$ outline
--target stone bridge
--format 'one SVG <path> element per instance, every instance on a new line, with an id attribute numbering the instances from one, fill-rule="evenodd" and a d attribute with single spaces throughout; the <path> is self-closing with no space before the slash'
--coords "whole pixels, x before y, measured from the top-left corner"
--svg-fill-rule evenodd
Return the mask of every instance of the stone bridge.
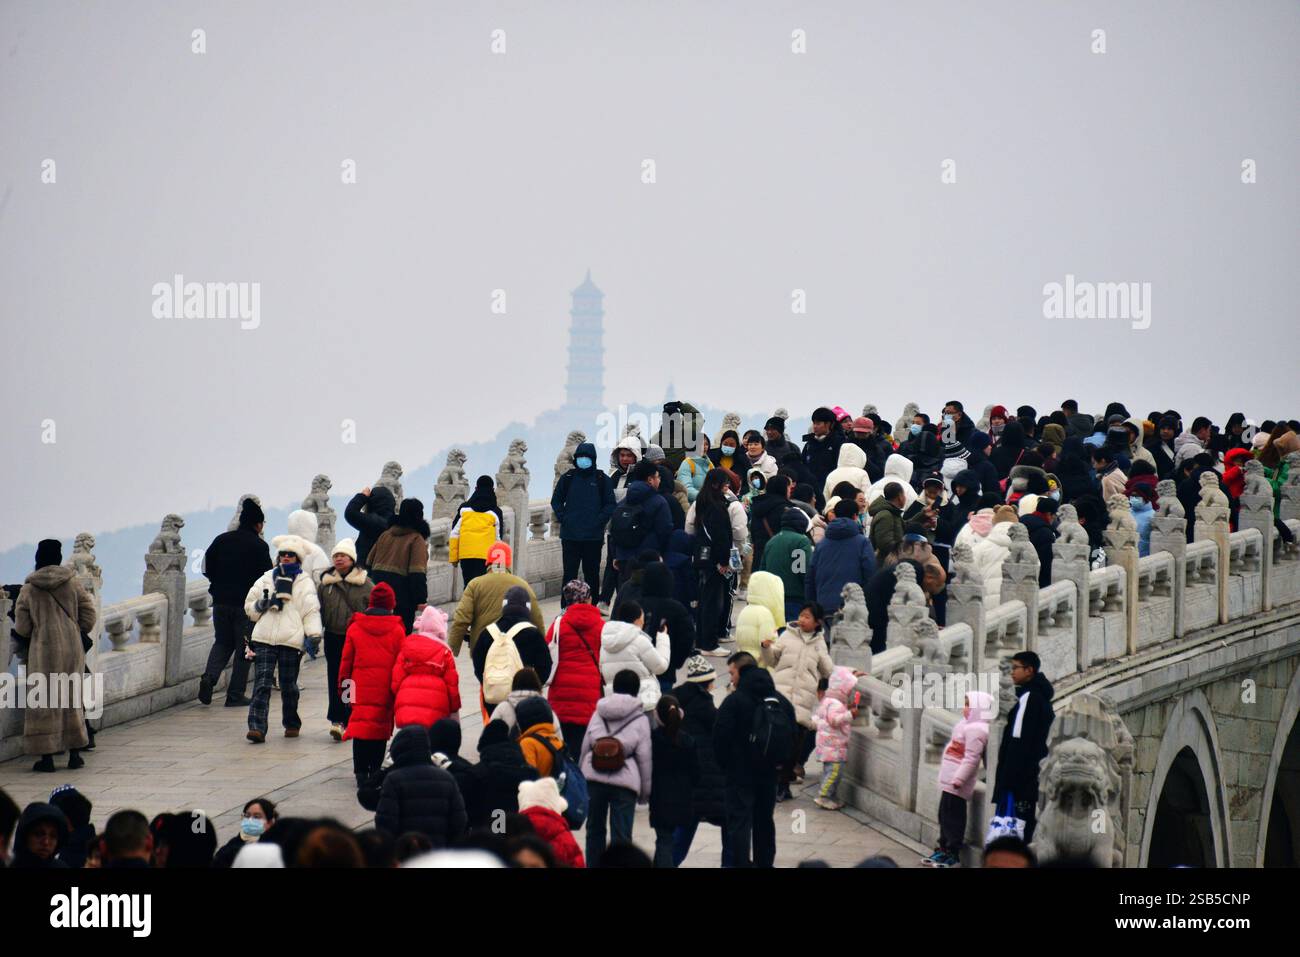
<path id="1" fill-rule="evenodd" d="M 1001 592 L 991 602 L 961 549 L 955 550 L 944 629 L 929 619 L 920 590 L 903 583 L 890 607 L 890 647 L 872 657 L 868 632 L 836 629 L 833 656 L 868 673 L 858 684 L 865 703 L 857 723 L 846 778 L 851 804 L 913 847 L 932 846 L 937 836 L 938 768 L 941 751 L 960 714 L 963 687 L 984 686 L 999 693 L 1001 708 L 969 818 L 972 846 L 983 843 L 1001 728 L 1012 701 L 1008 660 L 1017 650 L 1036 650 L 1056 690 L 1052 751 L 1043 766 L 1038 849 L 1090 854 L 1104 866 L 1267 866 L 1300 864 L 1300 567 L 1300 551 L 1283 543 L 1274 526 L 1272 495 L 1243 495 L 1237 532 L 1229 531 L 1226 504 L 1209 496 L 1189 520 L 1175 504 L 1154 521 L 1150 556 L 1138 558 L 1135 532 L 1119 513 L 1107 533 L 1108 567 L 1090 569 L 1085 536 L 1065 508 L 1049 586 L 1040 588 L 1038 556 L 1019 536 L 1003 568 Z M 168 516 L 146 557 L 141 596 L 100 608 L 88 662 L 103 678 L 103 726 L 113 726 L 194 699 L 213 633 L 206 578 L 186 579 L 187 556 L 177 516 Z M 560 539 L 547 502 L 529 502 L 523 442 L 518 440 L 497 473 L 497 490 L 517 571 L 545 599 L 561 586 Z M 459 579 L 447 559 L 451 515 L 468 494 L 463 454 L 453 450 L 435 488 L 428 576 L 430 604 L 456 600 Z M 319 516 L 318 543 L 328 552 L 334 544 L 336 515 L 328 503 L 328 478 L 318 475 L 303 506 Z M 69 562 L 99 604 L 100 579 L 91 536 L 82 535 Z M 0 711 L 0 761 L 21 754 L 21 711 Z M 1281 516 L 1300 537 L 1300 488 L 1285 488 Z M 400 466 L 379 478 L 401 497 Z M 555 464 L 559 475 L 577 442 L 573 436 Z M 1185 541 L 1188 520 L 1195 521 L 1195 542 Z"/>

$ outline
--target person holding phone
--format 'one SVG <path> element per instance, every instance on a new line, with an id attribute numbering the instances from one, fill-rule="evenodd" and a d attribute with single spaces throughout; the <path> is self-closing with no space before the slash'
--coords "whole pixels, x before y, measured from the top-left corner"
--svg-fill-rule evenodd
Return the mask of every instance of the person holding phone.
<path id="1" fill-rule="evenodd" d="M 601 638 L 600 669 L 607 684 L 612 685 L 615 675 L 624 670 L 635 672 L 640 680 L 640 697 L 645 712 L 655 710 L 661 695 L 661 687 L 658 677 L 668 669 L 671 657 L 671 646 L 666 620 L 653 641 L 642 629 L 645 623 L 645 615 L 641 605 L 634 601 L 624 600 L 617 606 L 611 619 L 603 626 Z"/>

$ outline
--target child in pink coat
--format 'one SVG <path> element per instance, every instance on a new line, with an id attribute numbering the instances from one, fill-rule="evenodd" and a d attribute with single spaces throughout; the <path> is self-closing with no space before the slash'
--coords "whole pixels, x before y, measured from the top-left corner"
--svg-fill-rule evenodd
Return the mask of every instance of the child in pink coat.
<path id="1" fill-rule="evenodd" d="M 835 667 L 830 677 L 819 682 L 818 695 L 819 703 L 814 714 L 816 729 L 816 755 L 823 765 L 819 794 L 814 803 L 823 809 L 836 810 L 843 807 L 843 802 L 836 799 L 836 791 L 847 755 L 851 725 L 858 712 L 854 695 L 858 679 L 852 669 L 845 667 Z"/>
<path id="2" fill-rule="evenodd" d="M 996 704 L 992 694 L 971 690 L 966 695 L 963 717 L 954 727 L 948 744 L 943 752 L 938 781 L 941 793 L 938 815 L 940 834 L 938 846 L 933 854 L 922 862 L 925 866 L 942 867 L 960 866 L 959 855 L 964 843 L 967 820 L 967 801 L 973 796 L 980 764 L 983 758 L 989 734 L 989 722 L 996 714 Z"/>

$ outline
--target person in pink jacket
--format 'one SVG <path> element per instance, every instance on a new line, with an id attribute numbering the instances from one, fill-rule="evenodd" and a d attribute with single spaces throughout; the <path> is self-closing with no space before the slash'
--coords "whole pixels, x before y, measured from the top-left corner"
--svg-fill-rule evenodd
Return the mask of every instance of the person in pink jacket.
<path id="1" fill-rule="evenodd" d="M 431 605 L 426 607 L 414 624 L 414 632 L 403 639 L 392 671 L 392 689 L 395 696 L 394 720 L 397 728 L 419 725 L 428 729 L 436 722 L 445 718 L 459 719 L 461 705 L 458 674 L 454 658 L 447 643 L 447 615 L 440 609 Z"/>
<path id="2" fill-rule="evenodd" d="M 964 843 L 967 820 L 967 801 L 972 797 L 989 735 L 989 723 L 997 712 L 996 701 L 990 693 L 970 690 L 966 695 L 963 717 L 954 727 L 948 744 L 943 752 L 938 781 L 941 793 L 938 815 L 940 831 L 938 846 L 933 854 L 921 863 L 927 866 L 940 867 L 960 866 L 959 855 Z"/>
<path id="3" fill-rule="evenodd" d="M 813 716 L 816 727 L 815 754 L 823 766 L 819 793 L 814 802 L 818 807 L 829 810 L 837 810 L 843 807 L 843 802 L 837 799 L 836 793 L 843 765 L 846 760 L 852 722 L 858 713 L 855 695 L 858 678 L 852 669 L 841 666 L 833 669 L 830 677 L 821 681 L 818 690 L 819 703 Z"/>

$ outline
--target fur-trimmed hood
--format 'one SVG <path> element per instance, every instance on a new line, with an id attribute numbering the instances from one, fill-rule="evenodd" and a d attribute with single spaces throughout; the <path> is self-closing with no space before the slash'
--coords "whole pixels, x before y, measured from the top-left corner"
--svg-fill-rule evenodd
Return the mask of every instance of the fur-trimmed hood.
<path id="1" fill-rule="evenodd" d="M 561 815 L 568 809 L 568 803 L 561 795 L 555 778 L 549 776 L 533 781 L 523 781 L 518 786 L 518 801 L 520 813 L 531 807 L 541 807 Z"/>
<path id="2" fill-rule="evenodd" d="M 367 576 L 365 570 L 356 564 L 345 576 L 340 575 L 338 571 L 332 567 L 321 574 L 320 579 L 320 585 L 330 585 L 342 582 L 351 585 L 359 586 L 365 583 Z"/>

